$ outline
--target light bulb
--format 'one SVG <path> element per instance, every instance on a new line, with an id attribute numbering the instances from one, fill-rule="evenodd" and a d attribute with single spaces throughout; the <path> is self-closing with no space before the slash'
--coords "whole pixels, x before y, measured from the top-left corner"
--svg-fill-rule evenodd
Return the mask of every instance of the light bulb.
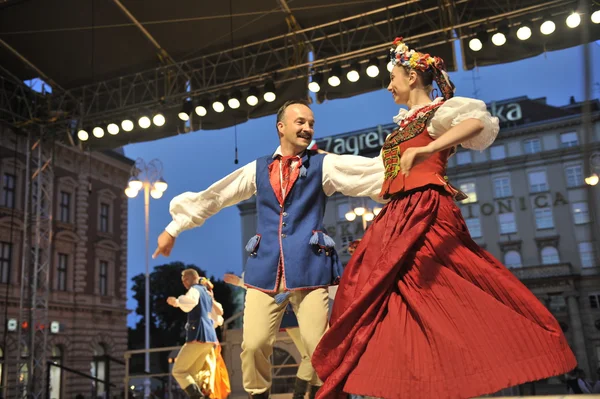
<path id="1" fill-rule="evenodd" d="M 550 20 L 546 20 L 540 27 L 540 32 L 545 35 L 549 35 L 553 33 L 555 31 L 556 27 L 554 22 Z"/>
<path id="2" fill-rule="evenodd" d="M 366 210 L 364 207 L 356 207 L 358 208 L 354 208 L 354 213 L 359 216 L 363 216 L 361 215 L 365 214 Z"/>
<path id="3" fill-rule="evenodd" d="M 367 221 L 371 221 L 373 220 L 375 216 L 374 213 L 369 212 L 364 215 L 365 220 Z"/>
<path id="4" fill-rule="evenodd" d="M 526 40 L 530 38 L 532 36 L 532 32 L 530 28 L 529 27 L 524 25 L 525 26 L 522 26 L 518 29 L 516 34 L 519 40 Z"/>
<path id="5" fill-rule="evenodd" d="M 218 101 L 214 101 L 216 102 L 213 102 L 212 106 L 215 112 L 219 113 L 223 112 L 225 108 L 222 102 Z"/>
<path id="6" fill-rule="evenodd" d="M 357 216 L 354 212 L 350 211 L 345 214 L 345 216 L 346 220 L 350 221 L 350 222 L 355 220 Z"/>
<path id="7" fill-rule="evenodd" d="M 248 95 L 248 96 L 246 99 L 247 104 L 251 106 L 255 106 L 258 104 L 259 100 L 257 96 L 255 95 Z"/>
<path id="8" fill-rule="evenodd" d="M 356 82 L 360 79 L 360 75 L 358 71 L 354 70 L 352 70 L 347 73 L 347 79 L 351 82 Z"/>
<path id="9" fill-rule="evenodd" d="M 160 191 L 155 189 L 152 189 L 150 194 L 154 199 L 158 199 L 162 197 L 163 193 L 163 192 Z"/>
<path id="10" fill-rule="evenodd" d="M 581 17 L 578 13 L 574 12 L 568 16 L 566 20 L 566 23 L 569 28 L 575 28 L 580 25 L 581 21 Z"/>
<path id="11" fill-rule="evenodd" d="M 394 65 L 393 65 L 392 61 L 389 61 L 387 65 L 387 69 L 389 73 L 390 72 L 391 73 L 393 69 Z"/>
<path id="12" fill-rule="evenodd" d="M 378 207 L 375 207 L 373 210 L 373 212 L 375 215 L 376 216 L 381 212 L 382 208 Z"/>
<path id="13" fill-rule="evenodd" d="M 378 76 L 380 72 L 378 66 L 374 65 L 371 65 L 367 67 L 366 72 L 369 77 L 374 78 Z"/>
<path id="14" fill-rule="evenodd" d="M 501 46 L 505 44 L 507 40 L 506 41 L 506 36 L 503 34 L 505 33 L 497 32 L 492 36 L 492 43 L 497 46 Z"/>
<path id="15" fill-rule="evenodd" d="M 591 16 L 591 19 L 592 23 L 597 24 L 599 24 L 600 22 L 600 10 L 596 10 L 598 11 L 593 12 Z"/>
<path id="16" fill-rule="evenodd" d="M 88 132 L 82 129 L 78 131 L 77 136 L 80 141 L 86 141 L 89 139 L 89 135 Z"/>
<path id="17" fill-rule="evenodd" d="M 141 190 L 143 186 L 143 182 L 137 178 L 135 177 L 133 178 L 131 178 L 128 183 L 128 187 L 135 191 L 137 191 Z"/>
<path id="18" fill-rule="evenodd" d="M 133 122 L 130 120 L 127 119 L 122 121 L 121 126 L 122 127 L 124 131 L 129 132 L 133 130 L 134 126 Z"/>
<path id="19" fill-rule="evenodd" d="M 584 179 L 586 184 L 593 186 L 595 186 L 599 181 L 600 180 L 598 175 L 595 173 L 588 177 L 587 177 Z"/>
<path id="20" fill-rule="evenodd" d="M 100 127 L 95 127 L 93 130 L 93 135 L 98 138 L 102 138 L 104 135 L 104 130 Z"/>
<path id="21" fill-rule="evenodd" d="M 313 81 L 309 83 L 308 87 L 311 92 L 316 93 L 320 91 L 320 86 L 318 82 L 314 81 Z"/>
<path id="22" fill-rule="evenodd" d="M 195 108 L 195 110 L 196 114 L 201 117 L 203 117 L 207 115 L 207 111 L 205 107 L 200 105 Z"/>
<path id="23" fill-rule="evenodd" d="M 168 184 L 162 178 L 160 179 L 154 183 L 154 189 L 164 193 L 167 189 L 168 188 Z"/>
<path id="24" fill-rule="evenodd" d="M 330 86 L 335 87 L 339 86 L 341 83 L 341 79 L 340 81 L 339 77 L 334 75 L 335 76 L 331 76 L 328 78 L 328 82 Z"/>
<path id="25" fill-rule="evenodd" d="M 271 91 L 268 91 L 264 93 L 263 97 L 265 101 L 270 103 L 271 102 L 275 101 L 276 97 L 275 93 Z"/>
<path id="26" fill-rule="evenodd" d="M 236 98 L 232 98 L 228 100 L 228 104 L 230 108 L 234 109 L 238 109 L 241 105 L 239 100 Z"/>
<path id="27" fill-rule="evenodd" d="M 115 135 L 119 133 L 119 129 L 118 125 L 112 123 L 108 125 L 107 128 L 108 133 L 112 135 Z"/>
<path id="28" fill-rule="evenodd" d="M 483 45 L 480 39 L 476 38 L 472 38 L 469 42 L 469 47 L 471 50 L 476 52 L 481 50 L 483 47 Z"/>
<path id="29" fill-rule="evenodd" d="M 159 127 L 164 125 L 166 121 L 165 117 L 161 113 L 157 114 L 153 117 L 153 122 L 156 126 L 160 126 Z"/>
<path id="30" fill-rule="evenodd" d="M 132 198 L 136 197 L 138 193 L 139 192 L 135 190 L 130 187 L 128 187 L 125 189 L 125 193 L 127 197 Z"/>
<path id="31" fill-rule="evenodd" d="M 139 126 L 144 129 L 150 127 L 151 123 L 150 119 L 146 116 L 142 116 L 138 121 Z"/>

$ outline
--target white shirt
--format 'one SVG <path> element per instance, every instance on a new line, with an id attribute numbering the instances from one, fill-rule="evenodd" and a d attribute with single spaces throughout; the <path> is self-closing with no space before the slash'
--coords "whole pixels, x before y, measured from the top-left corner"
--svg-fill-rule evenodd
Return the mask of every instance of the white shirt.
<path id="1" fill-rule="evenodd" d="M 256 194 L 256 161 L 253 161 L 218 181 L 202 192 L 186 192 L 174 198 L 170 204 L 170 210 L 173 220 L 165 229 L 171 236 L 176 237 L 183 231 L 200 226 L 210 217 L 217 213 L 223 208 L 231 206 L 248 199 Z M 371 158 L 353 155 L 344 155 L 328 154 L 324 156 L 322 171 L 322 186 L 327 197 L 339 192 L 347 196 L 360 197 L 369 197 L 378 202 L 384 202 L 379 196 L 384 178 L 384 166 L 381 157 Z M 274 157 L 281 154 L 280 146 L 273 155 Z"/>
<path id="2" fill-rule="evenodd" d="M 198 305 L 200 297 L 200 294 L 198 290 L 194 288 L 190 288 L 185 295 L 181 295 L 176 299 L 176 303 L 179 308 L 186 313 L 189 313 L 192 309 Z"/>
<path id="3" fill-rule="evenodd" d="M 463 97 L 453 97 L 442 104 L 428 123 L 427 128 L 429 135 L 434 139 L 438 138 L 451 128 L 459 124 L 465 120 L 473 118 L 481 121 L 483 125 L 483 129 L 480 133 L 461 144 L 462 147 L 474 150 L 482 151 L 494 142 L 499 132 L 499 121 L 497 117 L 493 117 L 486 108 L 486 104 L 480 100 Z M 430 104 L 414 105 L 409 110 L 401 109 L 398 115 L 393 118 L 395 123 L 400 124 L 403 120 L 416 113 L 422 108 Z M 431 104 L 439 103 L 444 98 L 438 97 Z"/>

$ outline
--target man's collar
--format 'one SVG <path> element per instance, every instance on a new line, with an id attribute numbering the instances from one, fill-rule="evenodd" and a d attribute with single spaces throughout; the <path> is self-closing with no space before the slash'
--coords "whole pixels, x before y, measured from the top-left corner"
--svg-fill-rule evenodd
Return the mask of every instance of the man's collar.
<path id="1" fill-rule="evenodd" d="M 280 156 L 284 156 L 282 154 L 281 146 L 279 146 L 273 154 L 272 157 L 274 159 Z M 305 158 L 303 157 L 307 154 L 307 150 L 306 150 L 301 153 L 297 155 L 300 158 Z"/>

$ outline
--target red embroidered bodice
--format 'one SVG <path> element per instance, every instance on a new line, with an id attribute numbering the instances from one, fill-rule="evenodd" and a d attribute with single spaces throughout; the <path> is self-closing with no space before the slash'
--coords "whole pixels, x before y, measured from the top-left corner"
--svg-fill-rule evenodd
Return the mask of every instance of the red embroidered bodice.
<path id="1" fill-rule="evenodd" d="M 382 154 L 385 170 L 385 177 L 380 196 L 386 199 L 404 191 L 412 190 L 429 185 L 436 185 L 444 187 L 457 201 L 466 198 L 465 194 L 457 190 L 449 184 L 446 174 L 447 161 L 450 155 L 454 152 L 453 148 L 434 153 L 425 161 L 411 168 L 409 176 L 405 176 L 401 173 L 400 166 L 401 154 L 408 148 L 426 146 L 434 140 L 428 133 L 427 126 L 429 122 L 443 102 L 439 102 L 424 107 L 403 120 L 400 125 L 386 140 L 383 146 Z"/>

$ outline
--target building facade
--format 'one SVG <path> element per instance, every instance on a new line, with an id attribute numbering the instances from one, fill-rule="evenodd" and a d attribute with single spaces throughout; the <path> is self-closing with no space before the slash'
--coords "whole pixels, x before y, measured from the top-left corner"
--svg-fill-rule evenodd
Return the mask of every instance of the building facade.
<path id="1" fill-rule="evenodd" d="M 559 321 L 582 369 L 593 379 L 600 362 L 600 228 L 598 219 L 600 187 L 585 184 L 587 162 L 600 167 L 600 101 L 588 103 L 592 111 L 590 135 L 584 134 L 583 105 L 571 99 L 569 106 L 559 107 L 549 106 L 544 100 L 523 97 L 489 104 L 488 110 L 500 119 L 501 129 L 498 138 L 491 147 L 482 152 L 460 149 L 449 161 L 448 175 L 451 182 L 470 196 L 459 205 L 474 240 L 500 260 L 549 308 Z M 356 199 L 336 194 L 329 199 L 325 216 L 325 226 L 335 242 L 344 264 L 349 260 L 347 244 L 363 236 L 365 227 L 382 206 L 370 200 Z M 386 137 L 396 126 L 392 124 L 318 139 L 318 148 L 333 153 L 377 157 Z M 243 245 L 255 232 L 257 215 L 253 198 L 239 205 L 243 231 Z"/>
<path id="2" fill-rule="evenodd" d="M 49 367 L 50 399 L 73 398 L 80 394 L 85 398 L 122 397 L 125 371 L 123 364 L 123 353 L 127 348 L 126 300 L 127 272 L 127 201 L 123 191 L 127 184 L 132 163 L 122 152 L 87 153 L 57 143 L 54 147 L 54 177 L 52 254 L 49 272 L 49 320 L 53 326 L 48 335 L 47 359 L 65 368 Z M 16 380 L 28 378 L 27 371 L 17 374 L 17 335 L 15 325 L 24 321 L 18 320 L 23 249 L 23 232 L 25 184 L 25 139 L 0 126 L 0 289 L 0 397 L 19 397 Z M 111 382 L 114 386 L 96 382 L 76 372 Z"/>

